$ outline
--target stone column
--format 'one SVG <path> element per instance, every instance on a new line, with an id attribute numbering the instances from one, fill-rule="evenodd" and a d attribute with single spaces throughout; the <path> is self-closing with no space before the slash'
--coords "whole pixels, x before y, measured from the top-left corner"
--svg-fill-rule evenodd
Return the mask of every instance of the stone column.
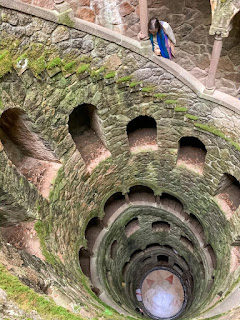
<path id="1" fill-rule="evenodd" d="M 140 24 L 141 32 L 147 36 L 148 38 L 148 9 L 147 0 L 139 0 L 139 6 L 140 20 Z"/>
<path id="2" fill-rule="evenodd" d="M 216 33 L 215 38 L 210 64 L 208 75 L 206 81 L 206 91 L 209 93 L 213 93 L 213 92 L 215 89 L 215 81 L 217 69 L 221 53 L 222 47 L 222 37 L 220 33 Z"/>

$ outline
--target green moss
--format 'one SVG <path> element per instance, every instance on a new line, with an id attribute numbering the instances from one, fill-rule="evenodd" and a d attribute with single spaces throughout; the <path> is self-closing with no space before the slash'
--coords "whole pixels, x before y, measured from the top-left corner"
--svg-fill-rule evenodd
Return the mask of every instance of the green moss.
<path id="1" fill-rule="evenodd" d="M 66 63 L 63 67 L 64 70 L 69 72 L 73 72 L 74 68 L 75 70 L 76 64 L 78 62 L 74 61 L 69 61 L 71 62 Z"/>
<path id="2" fill-rule="evenodd" d="M 116 83 L 120 83 L 127 82 L 131 80 L 133 76 L 132 75 L 128 75 L 130 76 L 127 76 L 120 78 L 116 80 Z"/>
<path id="3" fill-rule="evenodd" d="M 58 23 L 69 26 L 69 27 L 73 27 L 74 25 L 74 21 L 70 18 L 69 14 L 71 13 L 71 9 L 69 10 L 68 10 L 60 14 L 59 13 L 58 19 Z"/>
<path id="4" fill-rule="evenodd" d="M 89 70 L 90 66 L 90 64 L 82 64 L 77 68 L 76 73 L 79 74 L 80 74 L 84 72 Z"/>
<path id="5" fill-rule="evenodd" d="M 187 114 L 184 116 L 191 120 L 198 120 L 199 118 L 199 117 L 191 114 Z"/>
<path id="6" fill-rule="evenodd" d="M 167 96 L 167 94 L 165 93 L 157 93 L 153 95 L 153 97 L 158 98 L 163 98 Z"/>
<path id="7" fill-rule="evenodd" d="M 164 103 L 167 104 L 175 104 L 178 102 L 175 100 L 165 100 Z"/>
<path id="8" fill-rule="evenodd" d="M 92 57 L 86 56 L 82 56 L 80 59 L 80 61 L 86 63 L 86 64 L 90 64 L 92 60 Z"/>
<path id="9" fill-rule="evenodd" d="M 177 106 L 174 108 L 175 113 L 176 112 L 187 112 L 188 108 L 187 107 Z M 166 101 L 165 102 L 166 104 Z"/>
<path id="10" fill-rule="evenodd" d="M 212 126 L 208 126 L 207 124 L 198 123 L 194 123 L 194 124 L 196 127 L 213 134 L 227 141 L 234 147 L 239 151 L 240 151 L 240 144 L 234 141 L 230 138 L 225 136 L 225 134 L 223 132 L 216 128 Z"/>
<path id="11" fill-rule="evenodd" d="M 99 77 L 101 73 L 103 73 L 105 69 L 103 65 L 102 67 L 96 70 L 92 70 L 92 72 L 90 74 L 91 77 Z"/>
<path id="12" fill-rule="evenodd" d="M 34 74 L 37 75 L 38 75 L 43 72 L 46 68 L 46 62 L 44 56 L 42 56 L 40 57 L 33 62 L 30 63 L 30 67 Z"/>
<path id="13" fill-rule="evenodd" d="M 0 52 L 0 78 L 1 78 L 6 74 L 10 72 L 11 72 L 12 66 L 12 60 L 10 54 L 8 50 L 3 50 L 5 51 Z"/>
<path id="14" fill-rule="evenodd" d="M 131 88 L 132 88 L 140 84 L 142 84 L 142 81 L 138 81 L 140 82 L 131 82 L 129 86 Z"/>
<path id="15" fill-rule="evenodd" d="M 149 93 L 153 91 L 155 89 L 152 87 L 144 87 L 143 89 L 142 87 L 142 92 L 149 92 Z"/>
<path id="16" fill-rule="evenodd" d="M 116 71 L 112 71 L 108 73 L 103 77 L 106 79 L 114 78 L 116 74 Z"/>
<path id="17" fill-rule="evenodd" d="M 12 300 L 19 305 L 20 308 L 27 311 L 36 310 L 39 315 L 49 320 L 53 319 L 66 320 L 78 320 L 82 319 L 80 316 L 74 315 L 67 310 L 62 307 L 56 305 L 53 300 L 48 297 L 46 298 L 37 293 L 25 285 L 16 277 L 7 272 L 1 264 L 0 266 L 0 286 L 7 294 L 9 299 Z"/>
<path id="18" fill-rule="evenodd" d="M 58 262 L 54 256 L 54 255 L 50 253 L 47 249 L 45 241 L 49 235 L 49 228 L 46 228 L 45 224 L 41 221 L 37 221 L 34 227 L 36 232 L 37 232 L 39 238 L 42 251 L 42 252 L 48 263 L 54 265 L 58 264 Z"/>
<path id="19" fill-rule="evenodd" d="M 0 110 L 3 110 L 4 109 L 3 100 L 2 102 L 2 97 L 0 95 Z"/>
<path id="20" fill-rule="evenodd" d="M 195 127 L 200 128 L 202 130 L 209 132 L 222 138 L 225 139 L 225 137 L 224 133 L 212 126 L 208 126 L 207 124 L 198 123 L 194 123 Z"/>
<path id="21" fill-rule="evenodd" d="M 57 57 L 48 62 L 47 67 L 48 70 L 54 69 L 56 67 L 60 67 L 62 64 L 61 58 L 59 57 Z"/>

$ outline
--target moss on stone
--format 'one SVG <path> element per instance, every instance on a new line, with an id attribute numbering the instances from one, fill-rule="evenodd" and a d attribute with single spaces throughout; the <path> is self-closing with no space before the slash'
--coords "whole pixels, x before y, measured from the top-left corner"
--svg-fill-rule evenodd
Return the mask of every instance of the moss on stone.
<path id="1" fill-rule="evenodd" d="M 158 98 L 163 98 L 167 96 L 167 94 L 165 93 L 157 93 L 153 95 L 153 97 Z"/>
<path id="2" fill-rule="evenodd" d="M 207 124 L 198 123 L 194 123 L 194 124 L 196 127 L 220 137 L 221 138 L 228 142 L 239 151 L 240 151 L 240 144 L 234 141 L 230 138 L 226 136 L 225 135 L 223 132 L 216 128 L 212 126 L 208 126 Z"/>
<path id="3" fill-rule="evenodd" d="M 143 89 L 142 87 L 142 92 L 147 92 L 148 93 L 153 92 L 154 88 L 152 87 L 144 87 Z"/>
<path id="4" fill-rule="evenodd" d="M 89 70 L 90 64 L 82 64 L 77 68 L 76 73 L 79 74 L 80 74 L 84 72 Z"/>
<path id="5" fill-rule="evenodd" d="M 133 76 L 132 75 L 128 75 L 130 76 L 127 76 L 120 78 L 116 80 L 116 83 L 120 83 L 127 82 L 131 80 Z"/>
<path id="6" fill-rule="evenodd" d="M 176 104 L 177 102 L 177 100 L 165 100 L 164 103 L 167 104 Z"/>
<path id="7" fill-rule="evenodd" d="M 34 227 L 36 232 L 37 232 L 39 238 L 42 251 L 43 254 L 49 264 L 54 265 L 58 264 L 58 262 L 53 254 L 50 253 L 47 249 L 45 241 L 49 235 L 49 230 L 42 221 L 37 221 Z"/>
<path id="8" fill-rule="evenodd" d="M 71 61 L 67 63 L 63 66 L 63 69 L 66 71 L 71 72 L 75 69 L 77 61 L 76 63 L 75 59 L 74 61 Z"/>
<path id="9" fill-rule="evenodd" d="M 12 300 L 19 305 L 19 307 L 26 311 L 36 310 L 39 315 L 47 318 L 48 319 L 71 320 L 78 320 L 82 319 L 80 316 L 74 315 L 64 308 L 56 305 L 53 300 L 48 297 L 46 298 L 36 292 L 25 285 L 16 277 L 7 272 L 4 267 L 0 264 L 0 288 L 6 292 L 9 299 Z"/>
<path id="10" fill-rule="evenodd" d="M 74 21 L 70 18 L 69 14 L 70 14 L 72 10 L 70 10 L 72 9 L 68 10 L 60 14 L 59 13 L 58 19 L 58 23 L 69 26 L 69 27 L 73 27 L 74 25 Z"/>
<path id="11" fill-rule="evenodd" d="M 132 88 L 138 85 L 142 84 L 142 81 L 138 81 L 140 82 L 131 82 L 129 86 L 131 88 Z"/>
<path id="12" fill-rule="evenodd" d="M 105 69 L 103 65 L 102 67 L 96 70 L 92 70 L 90 74 L 91 77 L 99 77 L 101 73 L 103 73 Z"/>
<path id="13" fill-rule="evenodd" d="M 62 62 L 60 57 L 57 57 L 53 59 L 47 63 L 47 69 L 50 70 L 55 69 L 53 68 L 60 67 L 62 64 Z"/>
<path id="14" fill-rule="evenodd" d="M 12 66 L 12 62 L 10 54 L 8 50 L 3 50 L 5 51 L 0 52 L 0 78 L 1 78 L 6 74 L 10 72 L 11 72 Z"/>
<path id="15" fill-rule="evenodd" d="M 176 112 L 187 112 L 188 108 L 187 107 L 177 106 L 174 108 L 175 113 Z M 166 101 L 165 102 L 166 104 Z"/>
<path id="16" fill-rule="evenodd" d="M 43 72 L 46 68 L 46 63 L 45 58 L 46 57 L 42 56 L 40 57 L 33 62 L 30 63 L 30 67 L 33 72 L 36 76 Z"/>
<path id="17" fill-rule="evenodd" d="M 86 64 L 90 64 L 92 60 L 92 57 L 88 56 L 82 56 L 80 59 L 80 61 L 86 63 Z"/>
<path id="18" fill-rule="evenodd" d="M 190 114 L 186 114 L 185 117 L 191 120 L 198 120 L 199 118 L 200 117 Z"/>
<path id="19" fill-rule="evenodd" d="M 106 79 L 114 78 L 116 74 L 116 71 L 112 71 L 108 73 L 103 77 Z"/>

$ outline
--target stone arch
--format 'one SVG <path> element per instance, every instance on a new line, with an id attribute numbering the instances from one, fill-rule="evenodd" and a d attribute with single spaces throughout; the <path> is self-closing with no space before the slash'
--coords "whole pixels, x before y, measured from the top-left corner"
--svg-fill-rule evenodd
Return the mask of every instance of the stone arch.
<path id="1" fill-rule="evenodd" d="M 102 161 L 111 156 L 109 150 L 107 149 L 101 125 L 99 117 L 98 118 L 96 107 L 90 104 L 81 104 L 74 109 L 69 116 L 68 127 L 69 127 L 69 131 L 75 143 L 77 149 L 80 153 L 89 173 Z"/>
<path id="2" fill-rule="evenodd" d="M 138 230 L 140 229 L 139 221 L 138 218 L 134 218 L 128 222 L 125 227 L 125 233 L 127 237 L 128 238 Z"/>
<path id="3" fill-rule="evenodd" d="M 228 218 L 230 218 L 239 207 L 240 203 L 240 182 L 233 176 L 227 173 L 224 173 L 220 180 L 218 187 L 215 193 L 217 201 L 221 206 L 227 217 Z"/>
<path id="4" fill-rule="evenodd" d="M 17 168 L 29 181 L 35 185 L 44 197 L 48 197 L 52 181 L 61 165 L 46 141 L 41 138 L 39 133 L 34 128 L 32 123 L 24 111 L 17 108 L 10 108 L 3 112 L 0 119 L 0 138 L 8 157 Z"/>
<path id="5" fill-rule="evenodd" d="M 129 122 L 127 126 L 127 132 L 130 150 L 131 151 L 137 151 L 140 149 L 138 148 L 145 149 L 149 149 L 156 150 L 157 148 L 157 124 L 155 119 L 151 117 L 147 116 L 140 115 L 134 119 Z"/>
<path id="6" fill-rule="evenodd" d="M 104 227 L 102 222 L 98 217 L 94 217 L 89 221 L 85 231 L 85 239 L 87 240 L 87 244 L 89 252 L 92 253 L 93 248 L 96 240 L 98 236 L 103 229 Z"/>
<path id="7" fill-rule="evenodd" d="M 177 165 L 184 165 L 188 168 L 200 174 L 202 174 L 205 161 L 205 159 L 207 152 L 205 146 L 198 138 L 190 136 L 186 136 L 188 137 L 183 137 L 179 140 L 178 147 L 178 152 Z"/>
<path id="8" fill-rule="evenodd" d="M 152 230 L 155 232 L 162 231 L 166 231 L 170 230 L 170 226 L 171 227 L 169 223 L 164 221 L 156 221 L 152 223 Z"/>
<path id="9" fill-rule="evenodd" d="M 90 265 L 90 255 L 88 251 L 84 248 L 81 248 L 79 251 L 79 261 L 81 269 L 84 275 L 88 277 L 89 279 L 91 278 Z"/>
<path id="10" fill-rule="evenodd" d="M 121 192 L 118 192 L 113 194 L 106 200 L 104 207 L 104 214 L 103 221 L 104 225 L 108 225 L 109 220 L 112 216 L 120 207 L 126 203 L 125 197 L 124 196 Z"/>
<path id="11" fill-rule="evenodd" d="M 155 202 L 155 198 L 153 190 L 149 187 L 142 185 L 135 185 L 131 187 L 130 187 L 128 195 L 129 197 L 130 202 L 143 201 L 153 203 Z"/>

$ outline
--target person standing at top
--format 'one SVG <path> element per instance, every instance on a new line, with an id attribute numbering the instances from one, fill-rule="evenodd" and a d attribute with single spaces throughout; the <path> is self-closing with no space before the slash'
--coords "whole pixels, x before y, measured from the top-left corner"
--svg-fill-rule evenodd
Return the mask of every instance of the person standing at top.
<path id="1" fill-rule="evenodd" d="M 156 18 L 151 18 L 153 19 L 150 19 L 148 24 L 149 36 L 152 46 L 153 52 L 157 55 L 172 60 L 175 55 L 174 45 L 176 44 L 176 40 L 173 31 L 171 27 L 168 23 L 164 21 L 160 21 Z M 138 39 L 142 39 L 146 38 L 146 34 L 145 36 L 141 31 L 138 35 Z"/>

